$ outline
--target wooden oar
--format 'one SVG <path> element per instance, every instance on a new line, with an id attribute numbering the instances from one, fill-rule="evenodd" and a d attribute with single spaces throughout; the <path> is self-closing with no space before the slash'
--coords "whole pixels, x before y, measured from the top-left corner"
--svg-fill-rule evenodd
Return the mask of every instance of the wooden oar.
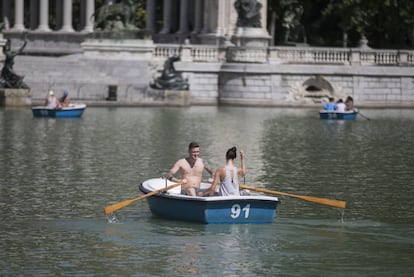
<path id="1" fill-rule="evenodd" d="M 361 113 L 361 112 L 358 111 L 359 114 L 363 117 L 369 121 L 371 119 L 369 118 Z"/>
<path id="2" fill-rule="evenodd" d="M 108 206 L 104 208 L 104 213 L 107 215 L 112 213 L 139 200 L 145 199 L 146 198 L 166 191 L 179 186 L 182 184 L 180 183 L 176 183 L 158 190 L 153 191 L 149 193 L 145 194 L 133 199 L 127 200 Z"/>
<path id="3" fill-rule="evenodd" d="M 369 121 L 371 119 L 369 118 L 360 112 L 359 109 L 355 109 L 356 112 L 361 115 L 361 116 Z"/>
<path id="4" fill-rule="evenodd" d="M 253 187 L 241 184 L 240 183 L 239 187 L 245 189 L 266 193 L 291 197 L 298 198 L 304 200 L 321 204 L 335 207 L 342 208 L 344 209 L 346 206 L 346 202 L 344 201 L 321 198 L 309 196 L 298 195 L 287 193 L 269 190 L 268 189 Z"/>

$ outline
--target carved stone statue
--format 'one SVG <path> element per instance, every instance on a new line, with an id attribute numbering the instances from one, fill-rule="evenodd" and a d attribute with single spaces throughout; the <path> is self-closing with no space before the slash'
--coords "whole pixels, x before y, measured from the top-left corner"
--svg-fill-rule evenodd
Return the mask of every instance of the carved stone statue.
<path id="1" fill-rule="evenodd" d="M 24 76 L 20 76 L 16 74 L 13 68 L 14 64 L 14 58 L 18 55 L 22 53 L 27 43 L 26 37 L 24 43 L 17 51 L 11 51 L 11 41 L 8 39 L 4 48 L 4 52 L 5 58 L 4 65 L 1 71 L 0 80 L 0 88 L 11 88 L 18 89 L 22 88 L 26 89 L 29 88 L 23 81 Z"/>
<path id="2" fill-rule="evenodd" d="M 303 8 L 301 4 L 297 2 L 293 2 L 287 9 L 284 14 L 282 22 L 282 26 L 286 29 L 285 30 L 284 42 L 306 42 L 305 30 L 303 25 L 301 23 L 301 19 L 303 12 Z"/>
<path id="3" fill-rule="evenodd" d="M 262 4 L 256 0 L 237 0 L 234 4 L 234 6 L 238 14 L 237 25 L 237 27 L 251 27 L 260 28 L 261 26 L 261 18 L 260 9 L 262 8 Z"/>
<path id="4" fill-rule="evenodd" d="M 165 61 L 163 70 L 161 76 L 156 79 L 154 83 L 150 84 L 151 88 L 155 89 L 176 90 L 189 90 L 189 85 L 187 81 L 182 78 L 181 73 L 177 72 L 174 66 L 174 62 L 179 61 L 181 57 L 175 55 L 170 57 Z"/>
<path id="5" fill-rule="evenodd" d="M 93 15 L 95 22 L 94 24 L 95 30 L 102 31 L 115 31 L 113 32 L 125 31 L 138 30 L 134 23 L 135 13 L 137 6 L 136 1 L 130 0 L 123 0 L 122 2 L 113 4 L 111 5 L 107 4 L 97 9 Z"/>

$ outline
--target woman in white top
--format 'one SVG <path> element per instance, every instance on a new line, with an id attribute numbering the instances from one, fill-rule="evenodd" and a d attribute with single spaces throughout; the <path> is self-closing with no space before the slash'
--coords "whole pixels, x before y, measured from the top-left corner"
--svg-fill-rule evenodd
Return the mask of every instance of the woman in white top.
<path id="1" fill-rule="evenodd" d="M 45 105 L 46 105 L 48 109 L 58 109 L 60 108 L 60 104 L 53 91 L 49 91 L 49 96 L 46 101 Z"/>
<path id="2" fill-rule="evenodd" d="M 335 110 L 337 112 L 345 112 L 346 106 L 343 102 L 342 98 L 341 100 L 340 98 L 337 102 Z"/>
<path id="3" fill-rule="evenodd" d="M 226 165 L 217 169 L 215 172 L 213 181 L 212 186 L 203 193 L 204 196 L 211 196 L 216 195 L 216 187 L 220 184 L 218 195 L 223 196 L 236 195 L 240 195 L 239 190 L 239 176 L 245 176 L 246 172 L 245 164 L 244 159 L 244 151 L 240 149 L 241 167 L 237 168 L 234 163 L 237 156 L 237 151 L 236 147 L 232 147 L 226 151 Z"/>

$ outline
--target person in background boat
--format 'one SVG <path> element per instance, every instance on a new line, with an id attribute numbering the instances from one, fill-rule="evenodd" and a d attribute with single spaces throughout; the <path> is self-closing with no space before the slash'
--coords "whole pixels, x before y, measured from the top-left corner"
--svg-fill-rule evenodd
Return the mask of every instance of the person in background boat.
<path id="1" fill-rule="evenodd" d="M 60 105 L 63 107 L 68 107 L 70 103 L 69 93 L 65 90 L 64 91 L 63 96 L 59 98 Z"/>
<path id="2" fill-rule="evenodd" d="M 53 92 L 52 89 L 51 91 L 50 89 L 48 98 L 46 99 L 45 106 L 49 109 L 58 109 L 60 108 L 60 104 Z"/>
<path id="3" fill-rule="evenodd" d="M 354 107 L 353 106 L 353 98 L 350 96 L 348 96 L 345 101 L 346 109 L 346 111 L 353 111 Z"/>
<path id="4" fill-rule="evenodd" d="M 213 182 L 211 187 L 202 193 L 205 196 L 212 196 L 217 195 L 217 190 L 216 186 L 220 184 L 218 191 L 219 196 L 240 195 L 239 188 L 239 180 L 238 182 L 240 176 L 245 176 L 246 172 L 244 151 L 240 150 L 241 167 L 239 169 L 234 163 L 235 158 L 236 160 L 237 155 L 237 151 L 236 147 L 232 147 L 226 151 L 226 165 L 217 169 L 214 174 Z"/>
<path id="5" fill-rule="evenodd" d="M 338 112 L 343 112 L 341 113 L 345 112 L 346 106 L 343 102 L 343 100 L 341 99 L 339 99 L 336 104 L 336 106 L 335 111 Z"/>
<path id="6" fill-rule="evenodd" d="M 329 97 L 329 102 L 324 104 L 323 107 L 324 110 L 331 111 L 335 111 L 336 105 L 336 104 L 333 97 Z"/>
<path id="7" fill-rule="evenodd" d="M 178 160 L 168 172 L 166 177 L 171 181 L 179 183 L 182 183 L 181 188 L 181 193 L 193 196 L 201 195 L 201 191 L 200 186 L 202 178 L 203 171 L 206 170 L 212 177 L 213 171 L 209 168 L 207 163 L 203 161 L 200 157 L 200 148 L 199 144 L 195 142 L 190 142 L 188 149 L 188 157 Z M 178 172 L 182 175 L 180 179 L 173 176 Z M 211 178 L 207 181 L 211 182 L 213 180 Z"/>

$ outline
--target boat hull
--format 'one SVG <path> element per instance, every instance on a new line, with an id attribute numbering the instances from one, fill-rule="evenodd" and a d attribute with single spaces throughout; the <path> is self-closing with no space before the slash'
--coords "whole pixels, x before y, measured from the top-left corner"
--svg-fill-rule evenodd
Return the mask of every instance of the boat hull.
<path id="1" fill-rule="evenodd" d="M 319 112 L 320 116 L 320 119 L 342 120 L 355 120 L 357 116 L 357 112 L 353 111 L 354 112 L 335 112 L 325 111 L 321 111 Z"/>
<path id="2" fill-rule="evenodd" d="M 32 107 L 32 113 L 34 117 L 39 117 L 60 118 L 77 118 L 81 117 L 83 113 L 86 108 L 86 104 L 73 104 L 73 105 L 59 109 L 48 109 L 47 107 L 41 106 Z"/>
<path id="3" fill-rule="evenodd" d="M 262 224 L 271 223 L 276 216 L 276 212 L 279 201 L 277 197 L 272 197 L 260 195 L 250 196 L 227 196 L 197 197 L 189 196 L 180 194 L 178 189 L 172 192 L 160 194 L 147 198 L 150 210 L 156 216 L 168 219 L 185 221 L 198 222 L 208 224 Z M 164 187 L 173 183 L 160 178 L 148 180 L 141 184 L 139 188 L 142 192 L 147 193 Z M 209 184 L 202 184 L 208 188 Z"/>

